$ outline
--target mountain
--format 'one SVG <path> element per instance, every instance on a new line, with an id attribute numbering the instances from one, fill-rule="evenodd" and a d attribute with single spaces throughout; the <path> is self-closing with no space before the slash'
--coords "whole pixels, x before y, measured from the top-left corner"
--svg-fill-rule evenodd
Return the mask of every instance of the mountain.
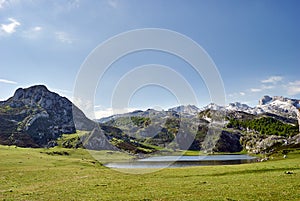
<path id="1" fill-rule="evenodd" d="M 232 111 L 241 111 L 246 112 L 251 114 L 256 113 L 255 109 L 251 107 L 246 104 L 243 104 L 239 102 L 234 102 L 236 103 L 232 103 L 228 104 L 225 108 L 227 109 L 225 110 Z"/>
<path id="2" fill-rule="evenodd" d="M 75 133 L 76 129 L 81 130 L 88 130 L 92 131 L 97 125 L 96 123 L 88 119 L 81 110 L 74 105 L 68 99 L 48 90 L 44 85 L 38 85 L 27 88 L 21 88 L 17 89 L 13 96 L 7 100 L 0 102 L 0 144 L 23 146 L 26 147 L 41 147 L 55 145 L 55 140 L 63 134 L 68 134 Z"/>
<path id="3" fill-rule="evenodd" d="M 226 106 L 222 106 L 212 103 L 200 109 L 192 105 L 180 106 L 168 109 L 167 111 L 158 111 L 151 109 L 144 111 L 139 110 L 134 112 L 112 116 L 99 120 L 106 125 L 119 128 L 128 135 L 142 142 L 158 146 L 170 148 L 191 149 L 207 151 L 227 151 L 232 152 L 244 149 L 250 150 L 253 152 L 262 152 L 266 150 L 259 145 L 255 145 L 256 141 L 261 141 L 266 139 L 280 139 L 277 144 L 282 144 L 284 138 L 291 143 L 296 142 L 298 138 L 296 136 L 294 141 L 288 140 L 287 139 L 295 135 L 299 132 L 298 128 L 297 111 L 299 107 L 299 100 L 292 99 L 275 96 L 274 97 L 264 96 L 256 107 L 252 107 L 238 102 L 232 103 Z M 278 138 L 271 138 L 272 135 L 280 137 Z M 274 144 L 269 143 L 271 147 Z"/>
<path id="4" fill-rule="evenodd" d="M 182 105 L 180 106 L 179 106 L 168 109 L 168 111 L 172 111 L 178 113 L 182 115 L 195 115 L 201 111 L 199 108 L 194 105 Z"/>
<path id="5" fill-rule="evenodd" d="M 268 113 L 284 117 L 289 118 L 297 119 L 297 114 L 300 108 L 300 100 L 287 98 L 285 97 L 279 96 L 275 96 L 271 97 L 266 95 L 259 100 L 257 106 L 253 107 L 248 106 L 247 104 L 243 104 L 239 102 L 231 103 L 226 106 L 220 106 L 213 103 L 210 104 L 200 109 L 201 111 L 206 110 L 214 110 L 227 112 L 238 111 L 244 112 L 255 115 L 265 114 Z"/>
<path id="6" fill-rule="evenodd" d="M 287 98 L 280 96 L 274 96 L 272 97 L 268 96 L 264 96 L 263 98 L 259 100 L 259 104 L 256 106 L 257 110 L 261 110 L 265 113 L 271 113 L 283 116 L 290 118 L 297 118 L 298 109 L 300 108 L 300 100 Z"/>
<path id="7" fill-rule="evenodd" d="M 297 119 L 297 114 L 300 107 L 300 100 L 287 98 L 280 96 L 274 96 L 272 97 L 268 96 L 264 96 L 258 101 L 258 105 L 254 107 L 251 107 L 245 104 L 238 102 L 231 103 L 225 106 L 220 106 L 214 103 L 211 103 L 206 106 L 202 108 L 199 108 L 193 105 L 183 105 L 171 108 L 166 111 L 157 111 L 150 109 L 148 111 L 156 111 L 150 115 L 154 116 L 158 114 L 161 116 L 165 116 L 169 112 L 173 112 L 184 117 L 192 117 L 198 114 L 199 112 L 209 110 L 222 111 L 226 113 L 229 113 L 233 111 L 239 111 L 255 115 L 265 114 L 268 113 L 276 115 L 287 118 Z M 145 113 L 141 110 L 136 110 L 136 111 L 128 113 L 112 115 L 112 116 L 102 118 L 96 121 L 103 123 L 107 122 L 113 119 L 116 119 L 121 117 L 142 116 L 146 116 L 150 113 Z"/>
<path id="8" fill-rule="evenodd" d="M 5 101 L 0 101 L 0 144 L 27 147 L 49 147 L 57 145 L 68 148 L 75 148 L 79 147 L 96 150 L 106 149 L 113 150 L 124 150 L 131 153 L 151 153 L 164 148 L 176 150 L 180 149 L 201 150 L 211 152 L 235 152 L 244 149 L 254 153 L 265 153 L 283 147 L 300 147 L 300 137 L 297 117 L 300 118 L 299 112 L 300 104 L 299 100 L 286 98 L 278 96 L 264 96 L 255 108 L 238 102 L 223 107 L 212 103 L 200 109 L 193 105 L 180 106 L 171 108 L 166 111 L 160 111 L 149 109 L 145 111 L 139 110 L 124 114 L 118 114 L 101 119 L 96 122 L 87 118 L 82 111 L 66 98 L 50 91 L 44 85 L 38 85 L 27 88 L 18 88 L 12 97 Z M 80 129 L 79 135 L 75 133 Z"/>

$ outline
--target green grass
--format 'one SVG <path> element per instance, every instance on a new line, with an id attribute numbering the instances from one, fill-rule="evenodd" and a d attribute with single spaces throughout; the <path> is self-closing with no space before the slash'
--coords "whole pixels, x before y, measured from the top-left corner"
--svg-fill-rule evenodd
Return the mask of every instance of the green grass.
<path id="1" fill-rule="evenodd" d="M 137 175 L 121 173 L 104 167 L 85 150 L 81 149 L 65 149 L 61 148 L 47 149 L 35 149 L 0 146 L 0 200 L 138 200 L 243 200 L 300 200 L 300 151 L 288 152 L 288 158 L 284 159 L 279 155 L 272 160 L 266 162 L 226 166 L 212 166 L 165 169 L 153 173 Z M 123 153 L 113 153 L 105 151 L 93 153 L 103 157 L 120 157 Z M 292 171 L 294 174 L 285 174 L 286 171 Z"/>

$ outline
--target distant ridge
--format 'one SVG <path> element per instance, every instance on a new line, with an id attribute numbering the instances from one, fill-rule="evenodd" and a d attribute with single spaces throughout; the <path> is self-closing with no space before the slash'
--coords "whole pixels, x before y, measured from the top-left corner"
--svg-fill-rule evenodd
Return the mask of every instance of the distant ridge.
<path id="1" fill-rule="evenodd" d="M 281 96 L 277 96 L 271 97 L 266 95 L 259 100 L 257 106 L 251 107 L 245 104 L 238 102 L 230 103 L 225 106 L 220 106 L 214 103 L 211 103 L 206 106 L 202 108 L 198 108 L 197 106 L 193 105 L 182 105 L 168 109 L 167 111 L 171 112 L 172 111 L 184 116 L 192 116 L 204 110 L 210 109 L 211 110 L 236 111 L 240 111 L 256 115 L 266 113 L 270 113 L 283 116 L 289 118 L 297 118 L 297 109 L 300 109 L 300 100 L 287 98 Z M 122 114 L 116 114 L 96 120 L 103 123 L 108 121 L 120 117 L 135 116 L 143 115 L 144 111 L 140 110 L 136 111 Z"/>

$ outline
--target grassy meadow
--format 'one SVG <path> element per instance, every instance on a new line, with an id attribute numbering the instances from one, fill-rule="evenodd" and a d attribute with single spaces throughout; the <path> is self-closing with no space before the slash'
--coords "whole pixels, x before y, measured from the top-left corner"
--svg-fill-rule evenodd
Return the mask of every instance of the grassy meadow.
<path id="1" fill-rule="evenodd" d="M 210 166 L 179 168 L 169 168 L 147 174 L 126 174 L 104 167 L 85 150 L 81 149 L 65 149 L 61 148 L 43 149 L 17 148 L 13 146 L 0 146 L 0 200 L 135 200 L 139 201 L 162 200 L 281 200 L 300 200 L 300 150 L 289 151 L 287 159 L 283 159 L 281 153 L 269 161 L 250 164 L 219 166 Z M 100 158 L 114 157 L 117 159 L 123 155 L 119 153 L 108 154 L 105 150 L 97 153 Z M 286 174 L 287 170 L 294 174 Z"/>

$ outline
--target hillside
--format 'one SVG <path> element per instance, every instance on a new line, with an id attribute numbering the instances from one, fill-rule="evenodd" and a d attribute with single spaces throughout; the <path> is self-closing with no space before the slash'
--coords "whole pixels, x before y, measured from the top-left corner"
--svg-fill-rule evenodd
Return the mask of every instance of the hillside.
<path id="1" fill-rule="evenodd" d="M 84 130 L 91 131 L 97 127 L 97 124 L 86 117 L 83 112 L 74 105 L 68 99 L 48 90 L 44 85 L 38 85 L 23 89 L 21 88 L 17 89 L 13 96 L 7 100 L 0 102 L 0 144 L 9 145 L 15 145 L 25 147 L 47 147 L 56 145 L 56 140 L 63 134 L 69 134 L 76 133 L 76 130 Z"/>

